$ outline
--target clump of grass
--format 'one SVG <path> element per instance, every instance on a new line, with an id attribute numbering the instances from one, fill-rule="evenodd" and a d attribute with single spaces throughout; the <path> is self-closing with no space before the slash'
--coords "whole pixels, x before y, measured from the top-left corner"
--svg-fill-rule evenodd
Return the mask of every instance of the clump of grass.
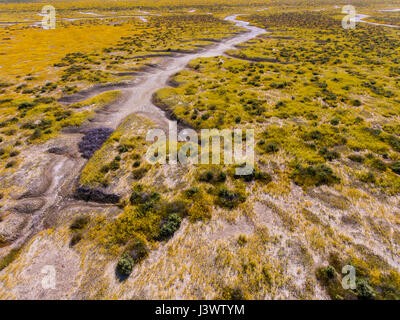
<path id="1" fill-rule="evenodd" d="M 258 181 L 262 182 L 267 184 L 268 183 L 272 181 L 272 177 L 269 173 L 258 170 L 260 169 L 254 168 L 250 174 L 244 175 L 240 175 L 236 174 L 236 168 L 232 168 L 231 173 L 232 171 L 232 176 L 236 179 L 241 179 L 245 181 L 245 182 Z"/>
<path id="2" fill-rule="evenodd" d="M 243 203 L 246 199 L 245 195 L 238 191 L 233 191 L 228 189 L 224 187 L 221 187 L 217 192 L 217 198 L 216 202 L 219 206 L 230 209 L 236 208 L 239 204 Z"/>
<path id="3" fill-rule="evenodd" d="M 70 241 L 70 246 L 73 247 L 83 239 L 83 231 L 89 223 L 90 219 L 88 216 L 79 216 L 74 219 L 74 220 L 70 226 L 70 230 L 73 232 L 72 237 Z"/>
<path id="4" fill-rule="evenodd" d="M 348 160 L 349 158 L 350 160 L 355 162 L 362 163 L 364 161 L 364 157 L 362 155 L 356 154 L 352 154 L 348 156 Z"/>
<path id="5" fill-rule="evenodd" d="M 129 256 L 133 259 L 134 263 L 137 264 L 144 260 L 148 255 L 149 253 L 149 249 L 147 245 L 145 240 L 139 237 L 135 237 L 134 239 L 129 242 L 127 246 L 126 251 L 129 252 Z"/>
<path id="6" fill-rule="evenodd" d="M 72 236 L 71 240 L 70 241 L 70 246 L 72 247 L 76 245 L 78 243 L 83 239 L 83 234 L 80 232 L 75 232 Z"/>
<path id="7" fill-rule="evenodd" d="M 390 169 L 395 173 L 399 175 L 400 175 L 400 162 L 398 161 L 394 162 L 392 162 L 389 166 Z"/>
<path id="8" fill-rule="evenodd" d="M 205 220 L 211 218 L 211 208 L 209 204 L 211 202 L 210 195 L 205 192 L 201 189 L 197 187 L 192 187 L 184 191 L 184 198 L 189 200 L 191 204 L 188 210 L 188 214 L 189 218 L 192 222 L 200 220 Z"/>
<path id="9" fill-rule="evenodd" d="M 126 248 L 124 252 L 118 261 L 117 266 L 117 273 L 124 277 L 128 277 L 131 273 L 135 265 L 141 262 L 147 257 L 149 253 L 149 249 L 147 245 L 145 240 L 140 237 L 136 237 L 128 243 Z"/>
<path id="10" fill-rule="evenodd" d="M 178 214 L 174 213 L 172 213 L 161 224 L 160 233 L 158 238 L 161 240 L 165 240 L 172 237 L 174 235 L 175 231 L 179 229 L 182 219 Z"/>
<path id="11" fill-rule="evenodd" d="M 199 176 L 198 174 L 198 179 L 200 182 L 215 183 L 221 183 L 226 181 L 226 175 L 223 171 L 218 168 L 211 168 L 211 169 L 200 172 Z"/>
<path id="12" fill-rule="evenodd" d="M 84 229 L 87 225 L 89 223 L 90 219 L 88 216 L 80 216 L 76 218 L 75 218 L 71 225 L 70 224 L 70 229 L 74 231 L 79 230 L 80 230 Z"/>
<path id="13" fill-rule="evenodd" d="M 240 235 L 237 240 L 238 245 L 240 246 L 244 246 L 248 241 L 247 237 L 245 236 L 247 235 Z"/>
<path id="14" fill-rule="evenodd" d="M 240 286 L 235 286 L 233 287 L 227 287 L 223 288 L 222 292 L 221 297 L 220 299 L 225 300 L 247 300 L 247 296 L 243 290 Z"/>
<path id="15" fill-rule="evenodd" d="M 124 252 L 124 253 L 118 261 L 117 266 L 117 272 L 122 276 L 129 276 L 131 273 L 134 266 L 134 261 L 128 252 Z"/>
<path id="16" fill-rule="evenodd" d="M 337 183 L 340 181 L 340 178 L 336 176 L 331 168 L 324 164 L 319 165 L 303 167 L 302 165 L 298 164 L 295 169 L 292 175 L 292 178 L 296 184 L 303 186 L 319 186 L 324 184 L 329 185 Z"/>
<path id="17" fill-rule="evenodd" d="M 22 249 L 23 248 L 19 248 L 17 249 L 13 249 L 5 256 L 0 260 L 0 271 L 7 267 L 9 265 L 15 260 L 17 259 Z"/>
<path id="18" fill-rule="evenodd" d="M 316 277 L 326 289 L 330 297 L 335 300 L 351 299 L 351 300 L 356 298 L 356 295 L 352 291 L 343 289 L 341 282 L 336 271 L 334 267 L 330 265 L 316 269 Z"/>

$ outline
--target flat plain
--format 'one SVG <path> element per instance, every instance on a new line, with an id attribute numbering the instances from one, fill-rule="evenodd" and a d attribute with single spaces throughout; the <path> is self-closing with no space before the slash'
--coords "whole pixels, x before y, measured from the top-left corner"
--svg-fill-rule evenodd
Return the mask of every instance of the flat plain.
<path id="1" fill-rule="evenodd" d="M 42 29 L 42 2 L 0 3 L 0 299 L 400 299 L 400 53 L 400 1 L 354 1 L 357 16 L 355 29 L 342 27 L 343 10 L 332 0 L 261 0 L 251 5 L 245 0 L 177 1 L 52 1 L 56 12 L 56 29 Z M 145 156 L 151 144 L 145 137 L 149 129 L 160 128 L 167 131 L 170 121 L 177 121 L 180 129 L 230 129 L 255 130 L 255 163 L 252 175 L 238 176 L 234 170 L 243 164 L 148 163 Z M 355 288 L 346 290 L 342 285 L 345 265 L 356 268 Z M 48 290 L 42 286 L 43 270 L 49 266 L 55 268 L 56 286 Z M 178 151 L 185 144 L 177 142 Z"/>

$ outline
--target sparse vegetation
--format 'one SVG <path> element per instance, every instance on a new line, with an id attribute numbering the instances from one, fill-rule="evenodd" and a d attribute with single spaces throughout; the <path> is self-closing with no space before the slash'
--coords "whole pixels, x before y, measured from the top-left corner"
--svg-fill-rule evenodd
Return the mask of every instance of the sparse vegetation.
<path id="1" fill-rule="evenodd" d="M 343 29 L 341 8 L 334 8 L 331 1 L 262 1 L 250 5 L 246 0 L 216 0 L 200 4 L 194 0 L 149 2 L 80 0 L 76 1 L 57 1 L 57 29 L 48 31 L 35 26 L 42 3 L 0 3 L 0 20 L 17 23 L 1 27 L 0 78 L 0 298 L 37 298 L 36 286 L 29 277 L 45 262 L 56 264 L 63 291 L 49 290 L 57 297 L 82 297 L 90 299 L 140 298 L 163 299 L 184 298 L 241 300 L 248 299 L 400 299 L 400 277 L 397 269 L 400 240 L 398 197 L 400 190 L 400 73 L 398 51 L 399 29 L 357 22 L 357 29 Z M 145 139 L 149 130 L 160 126 L 166 133 L 166 122 L 171 119 L 178 120 L 179 129 L 229 129 L 254 130 L 255 148 L 251 174 L 243 175 L 236 173 L 246 165 L 243 160 L 218 164 L 179 163 L 150 164 L 145 157 L 151 143 Z M 269 31 L 231 48 L 223 54 L 201 55 L 171 77 L 163 65 L 246 31 L 223 18 L 240 13 L 237 18 Z M 400 13 L 379 11 L 388 5 L 379 0 L 357 3 L 357 12 L 369 14 L 368 20 L 400 25 Z M 357 280 L 355 289 L 344 289 L 342 268 L 347 265 L 355 267 Z M 160 80 L 169 78 L 165 86 L 156 92 L 139 92 L 133 87 L 154 82 L 159 89 Z M 237 144 L 248 151 L 245 135 Z M 221 138 L 221 160 L 228 144 Z M 162 75 L 157 81 L 148 81 L 155 71 Z M 180 152 L 184 143 L 181 139 L 175 144 Z M 168 139 L 168 152 L 175 143 Z M 109 266 L 115 266 L 116 274 L 110 273 Z M 166 113 L 153 112 L 158 106 Z M 24 241 L 24 250 L 15 248 Z"/>

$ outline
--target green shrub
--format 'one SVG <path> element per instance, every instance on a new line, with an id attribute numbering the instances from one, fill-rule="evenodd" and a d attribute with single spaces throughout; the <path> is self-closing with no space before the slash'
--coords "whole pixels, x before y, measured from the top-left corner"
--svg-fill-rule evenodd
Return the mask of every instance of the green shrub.
<path id="1" fill-rule="evenodd" d="M 238 245 L 241 246 L 245 245 L 247 242 L 248 241 L 246 236 L 244 235 L 240 235 L 237 240 Z"/>
<path id="2" fill-rule="evenodd" d="M 10 168 L 15 166 L 16 162 L 17 161 L 11 160 L 13 161 L 9 161 L 6 165 L 5 168 Z"/>
<path id="3" fill-rule="evenodd" d="M 134 263 L 134 261 L 128 252 L 124 252 L 124 253 L 119 260 L 117 264 L 117 271 L 120 275 L 125 276 L 129 276 L 131 273 L 133 269 Z"/>
<path id="4" fill-rule="evenodd" d="M 70 246 L 72 247 L 78 243 L 82 240 L 83 236 L 81 232 L 76 232 L 78 233 L 74 233 L 72 237 L 70 242 Z"/>
<path id="5" fill-rule="evenodd" d="M 164 211 L 167 215 L 174 214 L 178 214 L 182 217 L 186 216 L 188 213 L 187 203 L 185 201 L 179 200 L 173 200 L 164 205 Z"/>
<path id="6" fill-rule="evenodd" d="M 324 159 L 328 161 L 332 161 L 332 160 L 340 158 L 340 154 L 335 151 L 331 151 L 324 147 L 319 152 L 324 158 Z"/>
<path id="7" fill-rule="evenodd" d="M 362 172 L 360 176 L 360 180 L 366 183 L 375 183 L 376 181 L 376 179 L 374 173 L 370 171 L 366 171 L 368 172 Z"/>
<path id="8" fill-rule="evenodd" d="M 253 180 L 260 181 L 266 183 L 268 183 L 272 181 L 272 178 L 270 174 L 266 172 L 259 171 L 258 169 L 253 169 L 252 173 L 248 175 L 237 175 L 235 171 L 234 171 L 233 176 L 236 179 L 242 179 L 246 182 L 255 181 Z M 236 169 L 231 169 L 233 170 L 235 170 Z"/>
<path id="9" fill-rule="evenodd" d="M 400 162 L 398 161 L 396 162 L 392 162 L 389 166 L 390 169 L 397 174 L 399 174 L 400 176 Z"/>
<path id="10" fill-rule="evenodd" d="M 160 230 L 160 232 L 159 239 L 162 240 L 167 239 L 173 236 L 176 230 L 179 229 L 182 220 L 180 216 L 178 214 L 174 213 L 169 215 L 166 221 L 162 223 Z"/>
<path id="11" fill-rule="evenodd" d="M 361 102 L 357 99 L 351 101 L 351 105 L 355 106 L 359 107 L 357 106 L 361 106 Z"/>
<path id="12" fill-rule="evenodd" d="M 148 170 L 148 168 L 144 167 L 140 167 L 142 168 L 139 168 L 132 170 L 132 178 L 136 180 L 139 180 L 143 178 L 146 174 Z"/>
<path id="13" fill-rule="evenodd" d="M 138 160 L 137 160 L 133 163 L 133 167 L 136 168 L 138 168 L 140 166 L 141 162 Z"/>
<path id="14" fill-rule="evenodd" d="M 326 276 L 330 279 L 333 279 L 335 276 L 335 271 L 334 267 L 333 267 L 329 265 L 329 267 L 328 265 L 325 269 Z"/>
<path id="15" fill-rule="evenodd" d="M 389 135 L 388 142 L 395 151 L 400 152 L 400 139 L 395 136 L 391 135 L 390 137 Z"/>
<path id="16" fill-rule="evenodd" d="M 35 103 L 29 102 L 23 102 L 18 105 L 18 110 L 22 110 L 33 109 L 31 108 L 35 107 Z"/>
<path id="17" fill-rule="evenodd" d="M 118 152 L 120 153 L 124 153 L 129 151 L 129 147 L 127 145 L 123 144 L 118 147 Z"/>
<path id="18" fill-rule="evenodd" d="M 356 293 L 359 299 L 366 300 L 371 300 L 375 298 L 376 294 L 375 290 L 371 287 L 368 280 L 364 279 L 358 279 L 356 283 L 357 285 L 356 289 Z"/>
<path id="19" fill-rule="evenodd" d="M 350 300 L 354 300 L 356 297 L 354 293 L 350 290 L 346 290 L 344 289 L 340 280 L 336 275 L 336 272 L 333 266 L 329 265 L 329 266 L 316 269 L 316 276 L 317 280 L 321 282 L 322 285 L 326 288 L 327 292 L 332 299 L 339 300 L 344 300 L 342 299 Z"/>
<path id="20" fill-rule="evenodd" d="M 270 143 L 266 145 L 263 149 L 264 149 L 266 153 L 275 153 L 279 151 L 279 148 L 277 144 L 275 143 Z"/>
<path id="21" fill-rule="evenodd" d="M 10 264 L 16 259 L 17 259 L 21 251 L 21 248 L 17 249 L 12 249 L 7 255 L 2 258 L 0 258 L 0 271 L 7 267 Z"/>
<path id="22" fill-rule="evenodd" d="M 238 192 L 233 191 L 229 190 L 224 187 L 218 191 L 218 195 L 217 204 L 223 207 L 230 209 L 232 209 L 236 207 L 241 203 L 245 202 L 246 198 L 245 196 Z"/>
<path id="23" fill-rule="evenodd" d="M 196 187 L 194 187 L 187 189 L 184 193 L 185 197 L 190 199 L 191 198 L 197 194 L 200 190 Z"/>
<path id="24" fill-rule="evenodd" d="M 333 125 L 337 125 L 341 122 L 340 121 L 338 118 L 335 118 L 331 119 L 330 123 Z"/>
<path id="25" fill-rule="evenodd" d="M 120 164 L 118 160 L 114 159 L 109 165 L 110 170 L 115 171 L 119 169 L 120 168 Z"/>
<path id="26" fill-rule="evenodd" d="M 86 226 L 89 222 L 89 217 L 87 216 L 82 216 L 75 218 L 75 219 L 72 223 L 70 227 L 71 230 L 81 230 L 86 227 Z"/>
<path id="27" fill-rule="evenodd" d="M 39 130 L 41 129 L 35 129 L 33 133 L 31 135 L 29 139 L 31 140 L 35 140 L 41 137 L 42 135 L 41 131 Z"/>
<path id="28" fill-rule="evenodd" d="M 323 135 L 320 131 L 316 130 L 312 131 L 308 134 L 308 140 L 321 140 L 323 136 Z"/>
<path id="29" fill-rule="evenodd" d="M 380 171 L 385 171 L 386 169 L 386 164 L 381 159 L 377 158 L 373 158 L 369 163 L 371 167 Z"/>
<path id="30" fill-rule="evenodd" d="M 237 286 L 233 287 L 227 287 L 223 289 L 222 295 L 222 299 L 227 300 L 246 300 L 246 296 L 243 291 L 241 287 Z"/>
<path id="31" fill-rule="evenodd" d="M 139 238 L 137 238 L 128 243 L 127 250 L 131 259 L 133 260 L 134 264 L 138 264 L 139 263 L 147 257 L 149 253 L 149 249 L 146 244 L 145 241 Z"/>
<path id="32" fill-rule="evenodd" d="M 160 195 L 156 192 L 144 192 L 137 190 L 139 189 L 134 189 L 136 190 L 133 190 L 130 199 L 130 201 L 132 205 L 138 205 L 143 204 L 150 201 L 156 201 L 160 200 Z"/>
<path id="33" fill-rule="evenodd" d="M 326 184 L 327 185 L 338 183 L 341 179 L 334 174 L 332 169 L 324 164 L 312 166 L 302 167 L 304 166 L 297 164 L 292 175 L 292 178 L 296 184 L 303 186 L 318 186 Z"/>
<path id="34" fill-rule="evenodd" d="M 221 183 L 226 181 L 226 175 L 222 170 L 218 169 L 212 169 L 214 170 L 209 170 L 201 172 L 199 175 L 198 180 L 202 182 L 213 183 Z"/>
<path id="35" fill-rule="evenodd" d="M 348 156 L 348 160 L 349 158 L 350 160 L 355 162 L 362 163 L 364 161 L 364 157 L 358 154 L 352 154 Z"/>

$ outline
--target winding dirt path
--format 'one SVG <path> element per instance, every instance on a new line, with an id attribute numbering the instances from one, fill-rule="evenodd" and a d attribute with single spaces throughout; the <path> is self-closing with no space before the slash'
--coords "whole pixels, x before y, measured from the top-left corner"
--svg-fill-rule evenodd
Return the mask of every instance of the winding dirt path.
<path id="1" fill-rule="evenodd" d="M 96 122 L 105 127 L 116 129 L 126 117 L 133 113 L 139 114 L 149 119 L 162 128 L 168 128 L 168 119 L 164 111 L 163 111 L 152 103 L 152 96 L 155 91 L 167 86 L 168 79 L 179 71 L 185 68 L 190 61 L 200 57 L 212 57 L 224 55 L 224 52 L 230 49 L 234 49 L 237 44 L 245 42 L 263 33 L 267 32 L 263 29 L 252 26 L 247 22 L 236 20 L 238 15 L 228 16 L 225 20 L 233 22 L 238 26 L 246 28 L 249 32 L 239 34 L 234 37 L 192 54 L 180 54 L 173 57 L 169 57 L 165 59 L 165 63 L 159 68 L 154 69 L 139 77 L 138 83 L 132 87 L 122 90 L 125 94 L 127 98 L 120 104 L 114 107 L 114 112 L 97 117 Z"/>
<path id="2" fill-rule="evenodd" d="M 369 24 L 379 26 L 381 26 L 393 28 L 399 28 L 400 26 L 396 25 L 385 24 L 383 23 L 372 22 L 364 19 L 366 19 L 371 16 L 370 15 L 362 14 L 356 14 L 355 21 L 356 22 L 366 23 Z"/>

